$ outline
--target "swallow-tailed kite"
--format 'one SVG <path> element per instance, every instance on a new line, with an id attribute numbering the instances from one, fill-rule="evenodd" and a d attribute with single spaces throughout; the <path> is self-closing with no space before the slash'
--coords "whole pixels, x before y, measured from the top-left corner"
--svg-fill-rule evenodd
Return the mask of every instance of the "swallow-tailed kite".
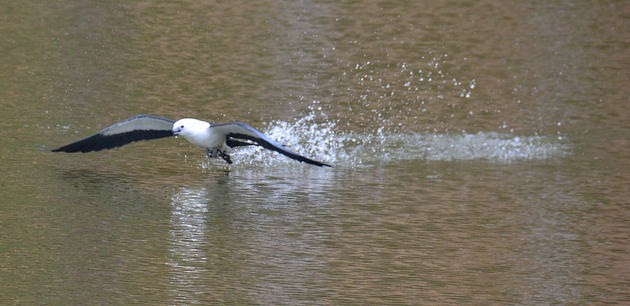
<path id="1" fill-rule="evenodd" d="M 322 167 L 323 166 L 331 167 L 331 165 L 304 157 L 277 143 L 259 131 L 244 123 L 238 122 L 219 124 L 214 124 L 196 119 L 186 118 L 177 121 L 165 118 L 149 115 L 138 115 L 108 127 L 86 138 L 52 150 L 54 152 L 84 152 L 97 151 L 122 146 L 132 142 L 175 136 L 181 136 L 193 144 L 205 148 L 208 157 L 213 158 L 222 157 L 228 164 L 232 164 L 232 160 L 228 154 L 233 147 L 257 145 L 280 153 L 295 160 Z"/>

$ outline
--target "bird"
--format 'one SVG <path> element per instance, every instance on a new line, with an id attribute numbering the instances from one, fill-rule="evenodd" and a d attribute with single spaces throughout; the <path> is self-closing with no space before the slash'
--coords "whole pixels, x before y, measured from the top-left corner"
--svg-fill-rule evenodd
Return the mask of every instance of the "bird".
<path id="1" fill-rule="evenodd" d="M 297 161 L 321 167 L 332 167 L 332 165 L 305 157 L 281 145 L 264 134 L 244 122 L 212 123 L 192 118 L 186 118 L 175 120 L 152 115 L 140 114 L 114 124 L 96 133 L 85 138 L 57 148 L 51 152 L 83 153 L 119 147 L 134 142 L 176 136 L 180 136 L 197 146 L 205 148 L 206 154 L 209 158 L 221 158 L 229 164 L 234 163 L 229 154 L 233 148 L 247 146 L 259 146 L 277 152 Z"/>

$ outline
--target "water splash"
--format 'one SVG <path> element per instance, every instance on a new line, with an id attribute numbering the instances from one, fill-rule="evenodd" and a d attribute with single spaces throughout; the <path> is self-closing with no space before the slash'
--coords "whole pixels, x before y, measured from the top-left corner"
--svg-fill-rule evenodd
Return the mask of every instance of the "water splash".
<path id="1" fill-rule="evenodd" d="M 380 151 L 383 160 L 390 161 L 422 159 L 427 160 L 445 161 L 462 160 L 486 160 L 496 162 L 507 162 L 521 160 L 538 160 L 565 155 L 567 148 L 563 144 L 552 142 L 550 138 L 539 136 L 516 136 L 491 132 L 482 132 L 474 134 L 423 134 L 415 133 L 386 135 L 379 137 L 380 143 L 376 144 L 375 148 Z"/>
<path id="2" fill-rule="evenodd" d="M 449 134 L 415 133 L 388 133 L 382 127 L 368 133 L 346 132 L 339 130 L 336 122 L 326 121 L 326 115 L 312 112 L 294 122 L 276 120 L 269 123 L 264 133 L 300 154 L 331 164 L 355 167 L 385 162 L 393 162 L 413 160 L 447 161 L 464 160 L 483 160 L 500 163 L 528 160 L 540 160 L 565 156 L 569 151 L 569 146 L 566 141 L 556 137 L 538 136 L 517 136 L 505 133 L 489 132 Z M 234 151 L 232 155 L 236 165 L 251 166 L 289 166 L 298 164 L 287 158 L 279 157 L 277 153 L 266 150 L 260 147 L 249 147 Z"/>
<path id="3" fill-rule="evenodd" d="M 336 132 L 336 122 L 318 122 L 318 117 L 312 112 L 293 123 L 277 120 L 270 122 L 267 129 L 262 130 L 266 135 L 294 151 L 302 155 L 327 163 L 336 163 L 343 154 L 342 145 L 343 134 Z M 275 164 L 298 164 L 287 158 L 277 158 L 278 153 L 272 152 L 261 147 L 247 147 L 236 151 L 232 155 L 235 164 L 256 165 L 263 164 L 267 166 L 271 166 Z"/>

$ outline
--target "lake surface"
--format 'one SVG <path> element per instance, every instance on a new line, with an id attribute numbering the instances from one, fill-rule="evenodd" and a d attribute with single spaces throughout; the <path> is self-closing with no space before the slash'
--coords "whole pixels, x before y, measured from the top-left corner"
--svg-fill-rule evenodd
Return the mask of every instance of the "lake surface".
<path id="1" fill-rule="evenodd" d="M 101 2 L 97 1 L 3 1 L 0 22 L 0 137 L 1 175 L 0 182 L 0 304 L 265 304 L 269 305 L 324 304 L 630 304 L 630 109 L 630 5 L 623 1 L 572 1 L 507 3 L 503 1 L 264 1 L 254 4 L 244 1 Z M 245 121 L 302 154 L 333 164 L 334 168 L 320 168 L 296 162 L 275 153 L 249 148 L 234 153 L 232 167 L 211 159 L 182 139 L 162 139 L 89 154 L 56 154 L 48 150 L 89 135 L 113 123 L 142 112 L 172 118 L 192 117 L 214 122 Z"/>

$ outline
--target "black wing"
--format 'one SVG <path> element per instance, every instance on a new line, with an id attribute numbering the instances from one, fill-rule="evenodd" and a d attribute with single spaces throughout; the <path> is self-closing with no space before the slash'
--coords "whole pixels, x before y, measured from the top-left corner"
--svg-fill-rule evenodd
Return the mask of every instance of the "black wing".
<path id="1" fill-rule="evenodd" d="M 226 135 L 226 143 L 231 146 L 240 146 L 257 144 L 267 149 L 275 151 L 295 160 L 322 167 L 322 166 L 333 167 L 330 165 L 325 163 L 310 159 L 296 153 L 272 140 L 262 133 L 261 132 L 246 124 L 241 122 L 233 122 L 235 123 L 217 124 L 213 124 L 210 128 Z M 255 143 L 243 142 L 245 141 L 250 141 Z"/>
<path id="2" fill-rule="evenodd" d="M 52 150 L 54 152 L 69 152 L 67 153 L 97 151 L 122 146 L 135 141 L 147 140 L 173 136 L 172 127 L 175 121 L 170 119 L 148 115 L 138 115 L 117 123 L 102 130 L 95 134 L 83 139 Z"/>

